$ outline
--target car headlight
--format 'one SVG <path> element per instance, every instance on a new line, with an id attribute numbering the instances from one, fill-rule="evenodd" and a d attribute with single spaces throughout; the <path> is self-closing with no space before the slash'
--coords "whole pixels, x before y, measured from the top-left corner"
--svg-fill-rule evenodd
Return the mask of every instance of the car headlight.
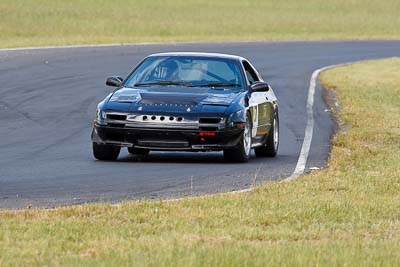
<path id="1" fill-rule="evenodd" d="M 95 122 L 99 124 L 104 125 L 105 123 L 104 124 L 104 119 L 106 114 L 99 109 L 97 109 L 95 115 Z"/>
<path id="2" fill-rule="evenodd" d="M 132 91 L 133 90 L 118 90 L 112 95 L 109 101 L 112 102 L 129 102 L 127 103 L 137 102 L 141 100 L 141 96 L 140 93 Z"/>
<path id="3" fill-rule="evenodd" d="M 243 124 L 245 121 L 245 111 L 243 110 L 239 110 L 239 111 L 232 113 L 228 116 L 227 123 L 227 127 L 235 127 L 235 125 L 239 124 Z"/>

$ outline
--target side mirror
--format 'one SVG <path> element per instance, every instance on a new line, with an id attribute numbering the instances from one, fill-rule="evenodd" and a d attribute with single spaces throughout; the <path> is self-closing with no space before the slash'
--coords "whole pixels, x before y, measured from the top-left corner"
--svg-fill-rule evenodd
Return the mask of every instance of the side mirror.
<path id="1" fill-rule="evenodd" d="M 111 76 L 113 77 L 108 77 L 106 80 L 106 85 L 114 87 L 120 87 L 122 85 L 123 79 L 122 77 L 116 76 Z"/>
<path id="2" fill-rule="evenodd" d="M 252 92 L 265 92 L 269 91 L 270 87 L 269 86 L 266 82 L 256 82 L 254 83 L 250 86 L 251 93 Z"/>

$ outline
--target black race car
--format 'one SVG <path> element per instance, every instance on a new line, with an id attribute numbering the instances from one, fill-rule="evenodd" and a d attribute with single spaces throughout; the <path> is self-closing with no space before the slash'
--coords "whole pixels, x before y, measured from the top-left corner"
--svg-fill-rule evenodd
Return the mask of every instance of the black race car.
<path id="1" fill-rule="evenodd" d="M 148 56 L 124 79 L 120 77 L 108 77 L 106 84 L 117 88 L 98 105 L 92 133 L 93 153 L 95 158 L 101 160 L 116 160 L 122 147 L 127 147 L 131 154 L 147 155 L 151 150 L 192 151 L 223 151 L 227 160 L 238 162 L 246 162 L 249 158 L 250 152 L 253 147 L 257 157 L 273 157 L 277 154 L 279 142 L 279 120 L 277 99 L 272 89 L 261 77 L 247 59 L 238 56 L 206 53 L 162 53 Z"/>

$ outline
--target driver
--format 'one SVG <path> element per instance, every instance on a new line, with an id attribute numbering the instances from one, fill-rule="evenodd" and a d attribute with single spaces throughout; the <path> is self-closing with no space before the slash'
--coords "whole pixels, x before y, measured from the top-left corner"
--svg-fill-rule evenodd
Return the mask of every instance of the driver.
<path id="1" fill-rule="evenodd" d="M 159 67 L 159 77 L 165 80 L 169 80 L 173 81 L 175 80 L 179 80 L 179 69 L 178 65 L 175 61 L 171 60 L 167 60 L 163 62 L 162 62 Z"/>

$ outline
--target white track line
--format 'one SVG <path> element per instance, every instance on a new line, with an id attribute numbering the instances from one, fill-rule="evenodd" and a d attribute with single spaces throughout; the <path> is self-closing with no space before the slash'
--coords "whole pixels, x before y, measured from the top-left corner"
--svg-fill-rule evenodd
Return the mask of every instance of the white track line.
<path id="1" fill-rule="evenodd" d="M 344 63 L 340 64 L 332 65 L 315 70 L 312 74 L 309 87 L 308 94 L 306 109 L 307 117 L 307 121 L 304 138 L 297 164 L 294 171 L 291 176 L 282 180 L 284 181 L 289 181 L 295 179 L 300 176 L 304 173 L 309 153 L 311 146 L 313 136 L 314 128 L 314 112 L 313 114 L 314 96 L 318 78 L 321 72 L 325 71 L 332 68 L 348 65 L 353 63 Z"/>
<path id="2" fill-rule="evenodd" d="M 312 138 L 313 137 L 314 121 L 313 107 L 314 103 L 314 97 L 317 80 L 319 74 L 326 68 L 321 68 L 323 69 L 318 69 L 313 72 L 311 78 L 308 93 L 307 103 L 306 108 L 307 120 L 305 132 L 303 142 L 298 160 L 294 171 L 291 176 L 284 180 L 291 180 L 296 178 L 304 173 L 305 168 L 311 146 Z"/>

